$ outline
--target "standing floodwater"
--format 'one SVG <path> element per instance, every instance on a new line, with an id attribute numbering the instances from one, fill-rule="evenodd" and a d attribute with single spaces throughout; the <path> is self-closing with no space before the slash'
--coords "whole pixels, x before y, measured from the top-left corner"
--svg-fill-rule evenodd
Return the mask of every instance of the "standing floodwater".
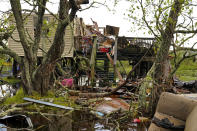
<path id="1" fill-rule="evenodd" d="M 137 124 L 130 122 L 119 123 L 117 126 L 117 120 L 115 123 L 115 120 L 108 118 L 99 119 L 88 111 L 72 111 L 74 112 L 68 114 L 68 112 L 62 111 L 52 111 L 47 113 L 49 114 L 45 117 L 44 117 L 41 115 L 32 115 L 31 118 L 33 125 L 34 123 L 34 128 L 35 130 L 44 131 L 115 131 L 118 127 L 119 125 L 119 129 L 122 131 L 147 131 L 146 127 L 142 124 L 137 125 Z"/>

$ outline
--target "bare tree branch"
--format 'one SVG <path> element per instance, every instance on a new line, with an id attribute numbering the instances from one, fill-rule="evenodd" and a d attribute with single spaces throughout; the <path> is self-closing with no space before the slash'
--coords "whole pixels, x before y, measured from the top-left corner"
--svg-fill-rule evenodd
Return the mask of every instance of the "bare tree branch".
<path id="1" fill-rule="evenodd" d="M 96 4 L 104 6 L 108 8 L 109 10 L 109 8 L 106 4 L 105 5 L 106 1 L 104 3 L 93 1 L 88 7 L 81 9 L 79 9 L 79 11 L 83 11 L 91 8 L 91 7 L 98 8 L 94 6 Z"/>
<path id="2" fill-rule="evenodd" d="M 0 54 L 6 54 L 12 57 L 20 64 L 22 63 L 22 59 L 13 51 L 7 48 L 8 49 L 0 49 Z"/>
<path id="3" fill-rule="evenodd" d="M 140 4 L 143 15 L 143 17 L 142 18 L 148 28 L 154 36 L 158 39 L 160 39 L 160 38 L 154 31 L 147 21 L 146 19 L 146 15 L 145 10 L 143 5 L 142 0 L 138 0 L 138 1 Z"/>
<path id="4" fill-rule="evenodd" d="M 25 32 L 24 24 L 22 16 L 21 7 L 20 0 L 10 0 L 10 2 L 12 9 L 16 22 L 16 26 L 18 31 L 22 46 L 23 46 L 25 54 L 29 56 L 27 57 L 31 57 L 28 55 L 30 53 L 28 49 L 29 49 L 30 45 L 28 43 Z"/>
<path id="5" fill-rule="evenodd" d="M 197 30 L 177 30 L 173 33 L 181 33 L 186 34 L 193 33 L 197 33 Z"/>
<path id="6" fill-rule="evenodd" d="M 43 18 L 45 11 L 46 8 L 45 8 L 47 1 L 48 0 L 37 0 L 38 10 L 38 17 L 36 26 L 35 30 L 34 41 L 33 51 L 34 57 L 33 59 L 35 60 L 33 60 L 36 65 L 37 62 L 37 53 L 39 46 L 39 42 L 40 44 L 42 30 L 43 22 Z"/>

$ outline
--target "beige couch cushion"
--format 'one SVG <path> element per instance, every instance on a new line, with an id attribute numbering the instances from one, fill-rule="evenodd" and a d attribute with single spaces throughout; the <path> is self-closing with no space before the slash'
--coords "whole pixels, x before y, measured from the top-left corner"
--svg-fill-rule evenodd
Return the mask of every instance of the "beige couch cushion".
<path id="1" fill-rule="evenodd" d="M 197 131 L 197 106 L 196 106 L 189 115 L 186 120 L 185 130 L 183 131 Z"/>

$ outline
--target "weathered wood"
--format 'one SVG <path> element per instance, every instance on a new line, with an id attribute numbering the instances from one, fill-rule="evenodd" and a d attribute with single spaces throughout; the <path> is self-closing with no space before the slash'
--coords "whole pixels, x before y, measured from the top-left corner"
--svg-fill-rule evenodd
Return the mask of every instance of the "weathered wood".
<path id="1" fill-rule="evenodd" d="M 119 80 L 122 81 L 123 81 L 123 79 L 120 73 L 116 67 L 115 71 L 118 76 Z M 113 60 L 109 54 L 110 53 L 106 53 L 107 56 L 110 61 L 110 62 L 113 66 L 114 64 Z"/>
<path id="2" fill-rule="evenodd" d="M 115 44 L 113 48 L 113 52 L 114 52 L 114 61 L 113 61 L 113 67 L 114 67 L 114 80 L 116 81 L 116 74 L 120 75 L 120 74 L 116 73 L 117 71 L 116 71 L 117 70 L 117 44 L 118 44 L 118 38 L 117 37 L 115 38 Z M 120 77 L 120 76 L 119 76 Z M 122 76 L 121 77 L 122 77 Z M 122 78 L 121 79 L 122 79 Z"/>
<path id="3" fill-rule="evenodd" d="M 97 37 L 94 37 L 93 40 L 94 40 L 92 50 L 90 63 L 91 69 L 91 82 L 92 86 L 94 86 L 95 78 L 95 68 L 96 54 L 96 49 L 97 41 Z"/>
<path id="4" fill-rule="evenodd" d="M 106 28 L 106 35 L 111 35 L 118 36 L 119 32 L 119 27 L 111 26 L 107 25 Z"/>

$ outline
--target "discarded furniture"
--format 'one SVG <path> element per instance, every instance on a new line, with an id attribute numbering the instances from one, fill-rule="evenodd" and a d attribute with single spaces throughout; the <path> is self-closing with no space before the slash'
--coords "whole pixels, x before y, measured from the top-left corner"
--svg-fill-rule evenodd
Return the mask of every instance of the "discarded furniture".
<path id="1" fill-rule="evenodd" d="M 180 131 L 197 131 L 197 126 L 196 122 L 197 118 L 197 94 L 174 94 L 165 92 L 161 94 L 157 107 L 156 112 L 153 119 L 148 131 L 175 131 L 173 130 Z M 158 119 L 156 120 L 156 122 L 154 118 Z M 185 130 L 184 128 L 185 126 Z"/>

